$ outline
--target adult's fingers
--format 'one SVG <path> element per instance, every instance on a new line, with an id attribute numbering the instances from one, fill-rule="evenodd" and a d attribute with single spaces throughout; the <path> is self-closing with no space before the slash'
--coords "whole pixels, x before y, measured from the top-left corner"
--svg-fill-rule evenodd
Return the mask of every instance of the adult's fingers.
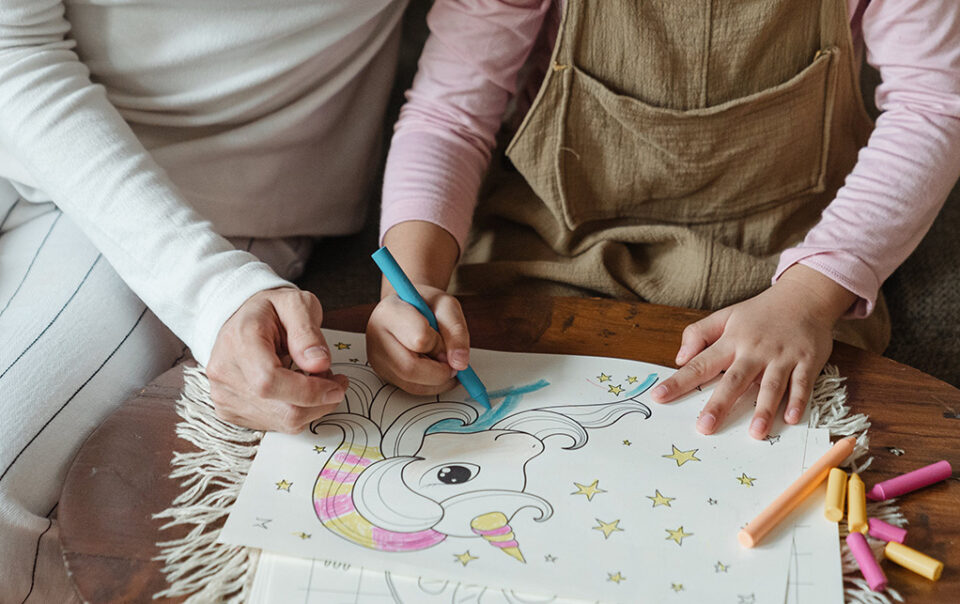
<path id="1" fill-rule="evenodd" d="M 262 400 L 251 406 L 245 396 L 226 386 L 221 390 L 220 399 L 215 409 L 217 416 L 221 419 L 242 426 L 259 430 L 270 430 L 294 434 L 302 431 L 313 421 L 336 410 L 338 403 L 327 404 L 311 407 L 302 407 L 282 401 Z"/>
<path id="2" fill-rule="evenodd" d="M 458 370 L 466 369 L 469 363 L 469 334 L 465 318 L 459 302 L 452 296 L 444 295 L 437 300 L 434 309 L 448 362 L 451 367 Z"/>
<path id="3" fill-rule="evenodd" d="M 721 350 L 719 344 L 708 348 L 696 356 L 653 390 L 650 395 L 654 401 L 660 403 L 668 402 L 690 391 L 713 378 L 730 365 L 733 359 L 733 353 Z"/>
<path id="4" fill-rule="evenodd" d="M 750 360 L 736 359 L 725 372 L 723 377 L 717 385 L 707 403 L 704 407 L 697 421 L 697 430 L 704 434 L 712 434 L 720 425 L 736 401 L 752 384 L 754 379 L 763 369 L 762 362 Z"/>
<path id="5" fill-rule="evenodd" d="M 780 404 L 787 387 L 793 367 L 788 365 L 778 365 L 770 364 L 763 371 L 755 412 L 749 428 L 750 435 L 758 440 L 767 437 L 775 413 Z"/>
<path id="6" fill-rule="evenodd" d="M 272 303 L 286 335 L 286 348 L 296 364 L 305 371 L 312 373 L 319 373 L 329 369 L 331 358 L 329 348 L 321 330 L 323 316 L 322 307 L 315 295 L 309 292 L 290 289 L 272 298 Z"/>
<path id="7" fill-rule="evenodd" d="M 722 334 L 729 314 L 728 309 L 723 309 L 713 313 L 701 320 L 687 326 L 682 332 L 681 345 L 675 359 L 676 365 L 682 365 L 718 340 Z"/>
<path id="8" fill-rule="evenodd" d="M 798 423 L 811 396 L 816 378 L 820 370 L 806 363 L 799 363 L 792 372 L 790 383 L 790 392 L 784 418 L 789 425 Z"/>

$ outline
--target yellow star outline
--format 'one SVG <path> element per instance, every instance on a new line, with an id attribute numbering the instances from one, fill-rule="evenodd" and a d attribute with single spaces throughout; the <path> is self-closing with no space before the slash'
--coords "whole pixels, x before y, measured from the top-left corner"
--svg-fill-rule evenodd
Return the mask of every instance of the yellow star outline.
<path id="1" fill-rule="evenodd" d="M 325 452 L 325 446 L 316 445 L 316 446 L 313 447 L 313 449 L 317 454 Z"/>
<path id="2" fill-rule="evenodd" d="M 623 392 L 624 392 L 624 389 L 619 385 L 610 385 L 608 389 L 608 392 L 613 394 L 618 395 Z"/>
<path id="3" fill-rule="evenodd" d="M 302 532 L 296 533 L 292 533 L 293 535 L 298 537 L 303 540 L 305 540 L 311 538 L 311 535 L 301 531 Z"/>
<path id="4" fill-rule="evenodd" d="M 598 493 L 605 493 L 606 491 L 598 487 L 599 479 L 593 481 L 590 485 L 586 485 L 574 482 L 574 485 L 579 489 L 575 492 L 571 493 L 573 495 L 582 494 L 587 497 L 588 501 L 592 500 L 593 496 Z"/>
<path id="5" fill-rule="evenodd" d="M 676 592 L 679 592 L 684 590 L 684 588 L 683 584 L 679 583 L 671 583 L 671 589 Z"/>
<path id="6" fill-rule="evenodd" d="M 678 467 L 682 466 L 689 461 L 702 461 L 695 456 L 695 454 L 699 449 L 695 449 L 684 451 L 679 450 L 675 445 L 671 445 L 673 450 L 671 454 L 663 455 L 661 457 L 672 459 L 676 461 Z"/>
<path id="7" fill-rule="evenodd" d="M 629 384 L 633 384 L 637 382 L 639 377 L 635 376 L 628 376 L 627 379 L 627 383 Z"/>
<path id="8" fill-rule="evenodd" d="M 480 558 L 471 555 L 468 550 L 461 554 L 454 554 L 454 558 L 459 562 L 465 567 L 470 562 Z"/>
<path id="9" fill-rule="evenodd" d="M 611 376 L 606 374 L 602 372 L 599 376 L 597 376 L 598 381 L 602 383 L 611 380 Z"/>
<path id="10" fill-rule="evenodd" d="M 278 490 L 289 492 L 291 487 L 293 483 L 289 482 L 285 479 L 282 480 L 275 483 Z"/>
<path id="11" fill-rule="evenodd" d="M 747 476 L 745 473 L 742 473 L 741 476 L 736 478 L 739 482 L 742 485 L 750 487 L 754 486 L 754 481 L 757 480 L 756 478 Z"/>
<path id="12" fill-rule="evenodd" d="M 342 342 L 339 342 L 335 344 L 335 346 L 338 350 L 346 350 L 351 348 L 351 344 L 346 343 Z"/>
<path id="13" fill-rule="evenodd" d="M 654 496 L 645 496 L 649 499 L 651 499 L 653 503 L 653 507 L 661 506 L 672 507 L 669 503 L 676 498 L 671 497 L 667 497 L 663 495 L 657 489 Z"/>
<path id="14" fill-rule="evenodd" d="M 598 530 L 603 532 L 605 539 L 608 539 L 613 532 L 622 532 L 625 530 L 618 527 L 619 519 L 613 521 L 608 524 L 597 518 L 598 526 L 592 527 L 594 530 Z"/>
<path id="15" fill-rule="evenodd" d="M 724 565 L 721 561 L 717 561 L 715 565 L 715 572 L 718 573 L 722 572 L 726 573 L 728 571 L 729 565 Z"/>
<path id="16" fill-rule="evenodd" d="M 672 540 L 678 544 L 682 546 L 682 540 L 686 537 L 692 536 L 694 533 L 686 533 L 681 525 L 678 529 L 673 530 L 665 529 L 668 533 L 667 540 Z"/>
<path id="17" fill-rule="evenodd" d="M 619 571 L 615 573 L 608 573 L 608 580 L 618 584 L 622 581 L 626 581 L 626 577 L 624 576 Z"/>

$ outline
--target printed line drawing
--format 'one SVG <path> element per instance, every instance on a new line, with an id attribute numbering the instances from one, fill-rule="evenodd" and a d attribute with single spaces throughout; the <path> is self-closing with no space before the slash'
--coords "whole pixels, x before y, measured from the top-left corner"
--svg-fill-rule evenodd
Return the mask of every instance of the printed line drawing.
<path id="1" fill-rule="evenodd" d="M 481 414 L 474 404 L 436 399 L 425 403 L 382 381 L 369 367 L 340 362 L 332 369 L 351 378 L 346 396 L 347 412 L 328 415 L 309 427 L 315 433 L 328 425 L 341 429 L 344 438 L 319 473 L 313 489 L 313 505 L 320 522 L 334 534 L 364 547 L 389 552 L 417 551 L 433 547 L 449 536 L 480 538 L 521 563 L 526 563 L 511 522 L 519 510 L 531 508 L 536 522 L 546 522 L 553 514 L 553 505 L 541 496 L 526 491 L 526 464 L 540 455 L 577 450 L 588 442 L 588 430 L 606 428 L 632 412 L 649 419 L 652 410 L 636 398 L 657 381 L 655 373 L 620 400 L 605 403 L 559 405 L 514 411 L 523 395 L 549 385 L 544 381 L 489 393 L 491 400 L 503 399 L 499 404 Z M 596 479 L 592 485 L 576 485 L 599 492 Z M 559 452 L 552 442 L 566 441 Z"/>

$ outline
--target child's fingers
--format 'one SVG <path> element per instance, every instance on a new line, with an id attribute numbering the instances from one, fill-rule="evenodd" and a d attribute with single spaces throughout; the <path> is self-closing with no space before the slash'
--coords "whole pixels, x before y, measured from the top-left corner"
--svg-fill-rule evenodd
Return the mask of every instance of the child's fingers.
<path id="1" fill-rule="evenodd" d="M 651 391 L 651 397 L 655 402 L 664 403 L 683 395 L 716 376 L 732 362 L 732 354 L 721 350 L 721 346 L 710 346 L 704 351 L 693 358 L 673 375 Z"/>
<path id="2" fill-rule="evenodd" d="M 445 294 L 438 300 L 434 309 L 438 323 L 440 333 L 446 353 L 447 361 L 452 368 L 462 370 L 467 368 L 469 361 L 469 334 L 465 318 L 460 305 L 456 298 Z"/>
<path id="3" fill-rule="evenodd" d="M 683 330 L 681 344 L 675 359 L 676 364 L 681 366 L 719 339 L 722 334 L 729 313 L 724 309 L 713 313 L 705 318 L 689 325 Z"/>
<path id="4" fill-rule="evenodd" d="M 454 386 L 456 371 L 447 364 L 430 358 L 411 351 L 403 343 L 388 335 L 382 339 L 381 345 L 386 356 L 386 364 L 384 368 L 390 381 L 408 392 L 415 394 L 431 394 L 444 391 Z"/>
<path id="5" fill-rule="evenodd" d="M 767 437 L 775 413 L 780 404 L 789 382 L 792 366 L 770 364 L 763 371 L 755 412 L 749 428 L 750 435 L 758 440 Z"/>
<path id="6" fill-rule="evenodd" d="M 701 413 L 697 421 L 697 430 L 704 434 L 712 434 L 719 426 L 737 400 L 752 384 L 754 379 L 763 369 L 762 362 L 754 360 L 736 359 L 732 365 L 727 369 Z"/>
<path id="7" fill-rule="evenodd" d="M 799 363 L 793 371 L 790 383 L 790 392 L 787 407 L 785 411 L 784 418 L 788 424 L 795 424 L 799 422 L 812 393 L 814 383 L 819 370 L 803 363 Z"/>
<path id="8" fill-rule="evenodd" d="M 442 349 L 443 342 L 439 333 L 431 327 L 426 318 L 412 305 L 403 301 L 398 297 L 392 296 L 386 300 L 391 318 L 386 323 L 386 328 L 389 334 L 409 351 L 420 354 L 427 355 Z"/>

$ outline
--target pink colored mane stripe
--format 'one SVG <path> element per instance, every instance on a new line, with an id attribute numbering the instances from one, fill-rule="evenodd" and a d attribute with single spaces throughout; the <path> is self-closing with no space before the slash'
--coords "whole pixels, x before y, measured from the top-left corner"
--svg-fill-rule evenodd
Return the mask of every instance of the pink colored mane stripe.
<path id="1" fill-rule="evenodd" d="M 323 521 L 332 519 L 349 514 L 355 511 L 355 507 L 352 498 L 352 494 L 334 495 L 315 500 L 315 509 L 319 518 Z"/>
<path id="2" fill-rule="evenodd" d="M 360 474 L 360 473 L 349 472 L 341 470 L 337 470 L 326 468 L 320 472 L 320 477 L 337 483 L 355 483 Z"/>
<path id="3" fill-rule="evenodd" d="M 446 535 L 430 529 L 409 533 L 394 532 L 376 527 L 372 527 L 372 537 L 376 549 L 387 551 L 412 551 L 425 549 L 443 541 Z"/>
<path id="4" fill-rule="evenodd" d="M 333 456 L 333 460 L 339 462 L 366 467 L 372 464 L 373 460 L 367 458 L 354 455 L 343 452 L 338 452 Z"/>
<path id="5" fill-rule="evenodd" d="M 486 531 L 474 528 L 473 531 L 475 533 L 482 536 L 487 535 L 500 535 L 512 532 L 512 528 L 508 525 L 503 525 L 505 526 L 499 528 Z"/>
<path id="6" fill-rule="evenodd" d="M 488 543 L 499 548 L 518 547 L 519 545 L 518 541 L 514 540 L 509 541 L 505 541 L 499 542 L 492 541 Z"/>

